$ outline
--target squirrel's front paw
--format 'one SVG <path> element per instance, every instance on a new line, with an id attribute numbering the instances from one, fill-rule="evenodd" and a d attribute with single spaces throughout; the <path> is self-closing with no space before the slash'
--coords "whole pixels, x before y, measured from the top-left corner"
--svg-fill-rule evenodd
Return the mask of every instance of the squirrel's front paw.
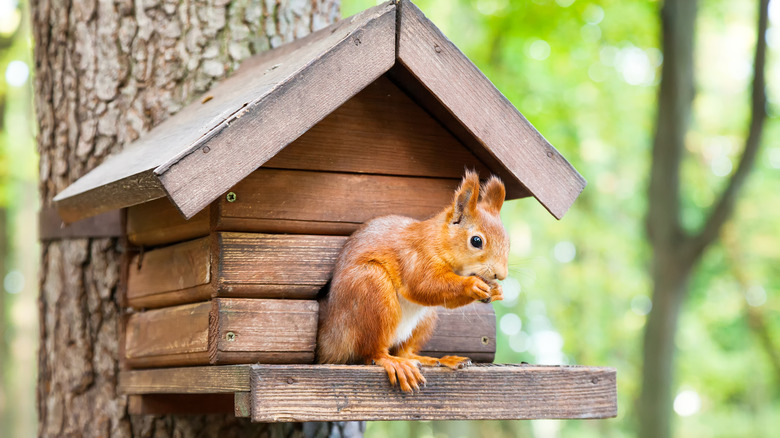
<path id="1" fill-rule="evenodd" d="M 503 300 L 503 290 L 501 285 L 497 282 L 492 282 L 488 284 L 491 286 L 490 292 L 490 296 L 481 302 L 488 303 L 495 301 L 499 301 Z"/>
<path id="2" fill-rule="evenodd" d="M 491 298 L 491 289 L 490 285 L 481 278 L 476 276 L 467 277 L 465 290 L 466 294 L 475 300 L 479 301 L 486 300 Z"/>

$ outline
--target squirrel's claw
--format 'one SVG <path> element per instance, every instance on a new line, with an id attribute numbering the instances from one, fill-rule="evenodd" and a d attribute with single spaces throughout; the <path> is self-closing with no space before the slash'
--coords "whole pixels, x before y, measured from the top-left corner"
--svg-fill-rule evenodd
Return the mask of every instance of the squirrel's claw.
<path id="1" fill-rule="evenodd" d="M 426 380 L 420 371 L 421 363 L 416 360 L 396 357 L 387 355 L 389 356 L 374 360 L 374 363 L 383 367 L 387 373 L 391 385 L 395 386 L 397 382 L 401 390 L 405 392 L 412 392 L 420 390 L 420 385 L 425 386 Z"/>

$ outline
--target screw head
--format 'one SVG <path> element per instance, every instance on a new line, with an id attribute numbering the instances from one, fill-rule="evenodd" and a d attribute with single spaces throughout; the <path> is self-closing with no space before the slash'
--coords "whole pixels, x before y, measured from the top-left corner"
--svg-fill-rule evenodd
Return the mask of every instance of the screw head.
<path id="1" fill-rule="evenodd" d="M 489 342 L 489 338 L 487 336 L 483 336 L 481 339 L 481 341 L 483 345 L 487 345 Z"/>
<path id="2" fill-rule="evenodd" d="M 233 332 L 227 332 L 226 335 L 226 340 L 230 342 L 231 342 L 235 341 L 236 337 L 235 333 Z"/>
<path id="3" fill-rule="evenodd" d="M 236 193 L 232 192 L 228 192 L 226 196 L 226 200 L 231 203 L 236 201 L 237 200 L 237 196 Z"/>

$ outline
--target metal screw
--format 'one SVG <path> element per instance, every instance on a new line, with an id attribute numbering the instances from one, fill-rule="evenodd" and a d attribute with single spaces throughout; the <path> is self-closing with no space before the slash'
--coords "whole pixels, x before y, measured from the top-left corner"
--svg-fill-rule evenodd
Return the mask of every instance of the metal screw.
<path id="1" fill-rule="evenodd" d="M 294 379 L 292 377 L 288 377 L 287 382 L 288 384 L 292 384 L 294 383 Z"/>
<path id="2" fill-rule="evenodd" d="M 228 202 L 235 202 L 237 198 L 237 195 L 233 192 L 228 192 L 226 198 Z"/>
<path id="3" fill-rule="evenodd" d="M 437 44 L 435 44 L 434 47 L 435 52 L 437 53 L 441 53 L 442 51 L 441 47 Z"/>
<path id="4" fill-rule="evenodd" d="M 489 338 L 487 336 L 483 336 L 481 339 L 482 344 L 487 345 L 489 342 Z"/>
<path id="5" fill-rule="evenodd" d="M 548 158 L 552 158 L 553 157 L 553 153 L 552 151 L 548 151 L 546 154 Z"/>
<path id="6" fill-rule="evenodd" d="M 226 335 L 226 340 L 230 342 L 231 342 L 235 341 L 236 337 L 235 333 L 233 332 L 227 332 Z"/>

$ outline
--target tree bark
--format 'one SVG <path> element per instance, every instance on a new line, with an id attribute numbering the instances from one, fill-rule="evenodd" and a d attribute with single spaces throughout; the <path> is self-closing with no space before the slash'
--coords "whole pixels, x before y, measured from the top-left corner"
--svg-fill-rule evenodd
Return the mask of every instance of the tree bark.
<path id="1" fill-rule="evenodd" d="M 43 205 L 50 205 L 53 196 L 104 159 L 174 113 L 236 67 L 246 57 L 322 28 L 339 18 L 339 0 L 193 0 L 184 2 L 171 0 L 42 0 L 32 3 L 32 17 L 35 41 L 36 107 L 39 126 L 40 188 Z M 38 393 L 39 436 L 136 436 L 140 437 L 197 436 L 362 436 L 362 425 L 354 423 L 263 425 L 227 416 L 128 416 L 126 397 L 117 394 L 119 317 L 122 313 L 118 295 L 121 249 L 115 239 L 80 239 L 43 243 L 39 301 L 40 329 Z"/>
<path id="2" fill-rule="evenodd" d="M 740 191 L 755 161 L 766 115 L 765 76 L 766 35 L 769 0 L 759 0 L 759 7 L 751 102 L 751 119 L 742 156 L 724 191 L 708 215 L 703 227 L 694 234 L 686 233 L 681 224 L 680 211 L 680 170 L 694 93 L 694 71 L 693 67 L 694 33 L 697 10 L 697 0 L 665 0 L 661 10 L 663 62 L 648 196 L 647 229 L 652 252 L 653 305 L 646 322 L 643 349 L 643 364 L 641 392 L 638 402 L 639 438 L 663 438 L 671 435 L 672 395 L 674 376 L 674 342 L 680 311 L 687 295 L 688 280 L 706 248 L 716 239 L 723 225 L 731 216 Z"/>

